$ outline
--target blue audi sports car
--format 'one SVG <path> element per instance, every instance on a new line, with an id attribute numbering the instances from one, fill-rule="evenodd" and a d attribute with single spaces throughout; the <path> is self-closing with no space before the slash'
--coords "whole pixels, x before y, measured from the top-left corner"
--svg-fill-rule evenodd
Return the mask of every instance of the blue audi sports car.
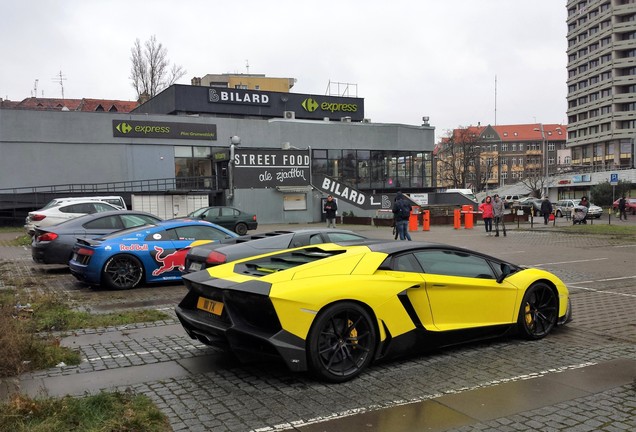
<path id="1" fill-rule="evenodd" d="M 190 248 L 199 244 L 237 237 L 237 234 L 222 227 L 206 221 L 185 219 L 176 219 L 124 230 L 94 239 L 77 239 L 69 265 L 72 274 L 78 279 L 92 286 L 102 285 L 114 289 L 131 289 L 142 283 L 150 283 L 180 280 L 185 261 L 185 256 Z"/>

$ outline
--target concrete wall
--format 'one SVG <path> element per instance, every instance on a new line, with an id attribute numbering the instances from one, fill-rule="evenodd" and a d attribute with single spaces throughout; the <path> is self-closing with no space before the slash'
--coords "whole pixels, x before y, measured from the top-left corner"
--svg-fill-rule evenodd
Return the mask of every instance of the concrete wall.
<path id="1" fill-rule="evenodd" d="M 228 149 L 230 137 L 237 135 L 241 137 L 241 148 L 282 148 L 284 142 L 298 149 L 339 149 L 432 151 L 434 146 L 434 128 L 393 124 L 355 123 L 276 119 L 266 120 L 221 118 L 201 116 L 182 116 L 43 111 L 0 109 L 0 189 L 72 184 L 84 184 L 168 178 L 174 177 L 174 146 L 210 146 L 215 151 Z M 321 220 L 320 192 L 314 191 L 307 194 L 307 211 L 283 211 L 283 194 L 274 189 L 255 189 L 235 190 L 233 205 L 247 211 L 256 213 L 262 223 L 304 223 Z M 115 137 L 113 133 L 113 120 L 127 120 L 215 124 L 217 131 L 217 140 L 149 139 L 143 138 Z M 363 211 L 343 205 L 339 211 L 352 211 L 363 216 Z"/>

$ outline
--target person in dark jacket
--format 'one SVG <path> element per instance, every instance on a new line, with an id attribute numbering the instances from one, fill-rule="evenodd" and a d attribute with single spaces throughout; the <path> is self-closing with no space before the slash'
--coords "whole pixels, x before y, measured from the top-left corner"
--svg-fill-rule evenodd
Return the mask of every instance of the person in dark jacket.
<path id="1" fill-rule="evenodd" d="M 408 231 L 408 223 L 412 207 L 410 203 L 404 196 L 401 192 L 397 192 L 396 199 L 392 211 L 395 216 L 395 223 L 400 240 L 406 240 L 410 241 L 412 240 Z"/>
<path id="2" fill-rule="evenodd" d="M 332 195 L 328 195 L 327 200 L 324 205 L 323 211 L 325 211 L 327 223 L 327 227 L 335 228 L 335 224 L 336 214 L 338 208 L 336 203 L 333 198 Z"/>
<path id="3" fill-rule="evenodd" d="M 544 224 L 547 225 L 549 220 L 549 217 L 553 210 L 552 204 L 548 198 L 544 196 L 541 205 L 541 213 L 544 219 Z"/>
<path id="4" fill-rule="evenodd" d="M 624 194 L 619 200 L 618 204 L 619 216 L 619 220 L 627 220 L 626 207 L 626 198 Z"/>

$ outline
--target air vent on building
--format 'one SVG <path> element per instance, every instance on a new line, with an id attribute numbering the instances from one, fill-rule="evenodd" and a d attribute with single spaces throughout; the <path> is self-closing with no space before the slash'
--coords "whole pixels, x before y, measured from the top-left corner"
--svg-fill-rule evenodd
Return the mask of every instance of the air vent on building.
<path id="1" fill-rule="evenodd" d="M 346 117 L 341 117 L 341 122 L 351 122 L 351 117 L 349 116 L 344 116 Z"/>
<path id="2" fill-rule="evenodd" d="M 295 119 L 295 112 L 293 111 L 284 111 L 283 116 L 286 119 Z"/>
<path id="3" fill-rule="evenodd" d="M 362 123 L 371 123 L 371 119 L 369 118 L 364 118 L 362 121 Z"/>

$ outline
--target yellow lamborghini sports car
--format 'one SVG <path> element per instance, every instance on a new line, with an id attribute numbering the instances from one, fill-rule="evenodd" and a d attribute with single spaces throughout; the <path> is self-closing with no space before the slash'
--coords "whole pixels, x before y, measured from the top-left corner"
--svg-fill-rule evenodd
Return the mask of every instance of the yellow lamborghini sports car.
<path id="1" fill-rule="evenodd" d="M 292 371 L 311 371 L 320 379 L 332 382 L 344 382 L 357 376 L 374 360 L 466 341 L 499 336 L 512 330 L 529 339 L 541 339 L 557 325 L 565 324 L 572 318 L 568 289 L 559 278 L 544 270 L 521 267 L 484 254 L 452 246 L 431 243 L 368 241 L 354 245 L 325 244 L 308 246 L 250 257 L 183 276 L 188 293 L 176 308 L 176 313 L 187 333 L 206 344 L 228 348 L 243 361 L 271 356 L 281 359 Z"/>

